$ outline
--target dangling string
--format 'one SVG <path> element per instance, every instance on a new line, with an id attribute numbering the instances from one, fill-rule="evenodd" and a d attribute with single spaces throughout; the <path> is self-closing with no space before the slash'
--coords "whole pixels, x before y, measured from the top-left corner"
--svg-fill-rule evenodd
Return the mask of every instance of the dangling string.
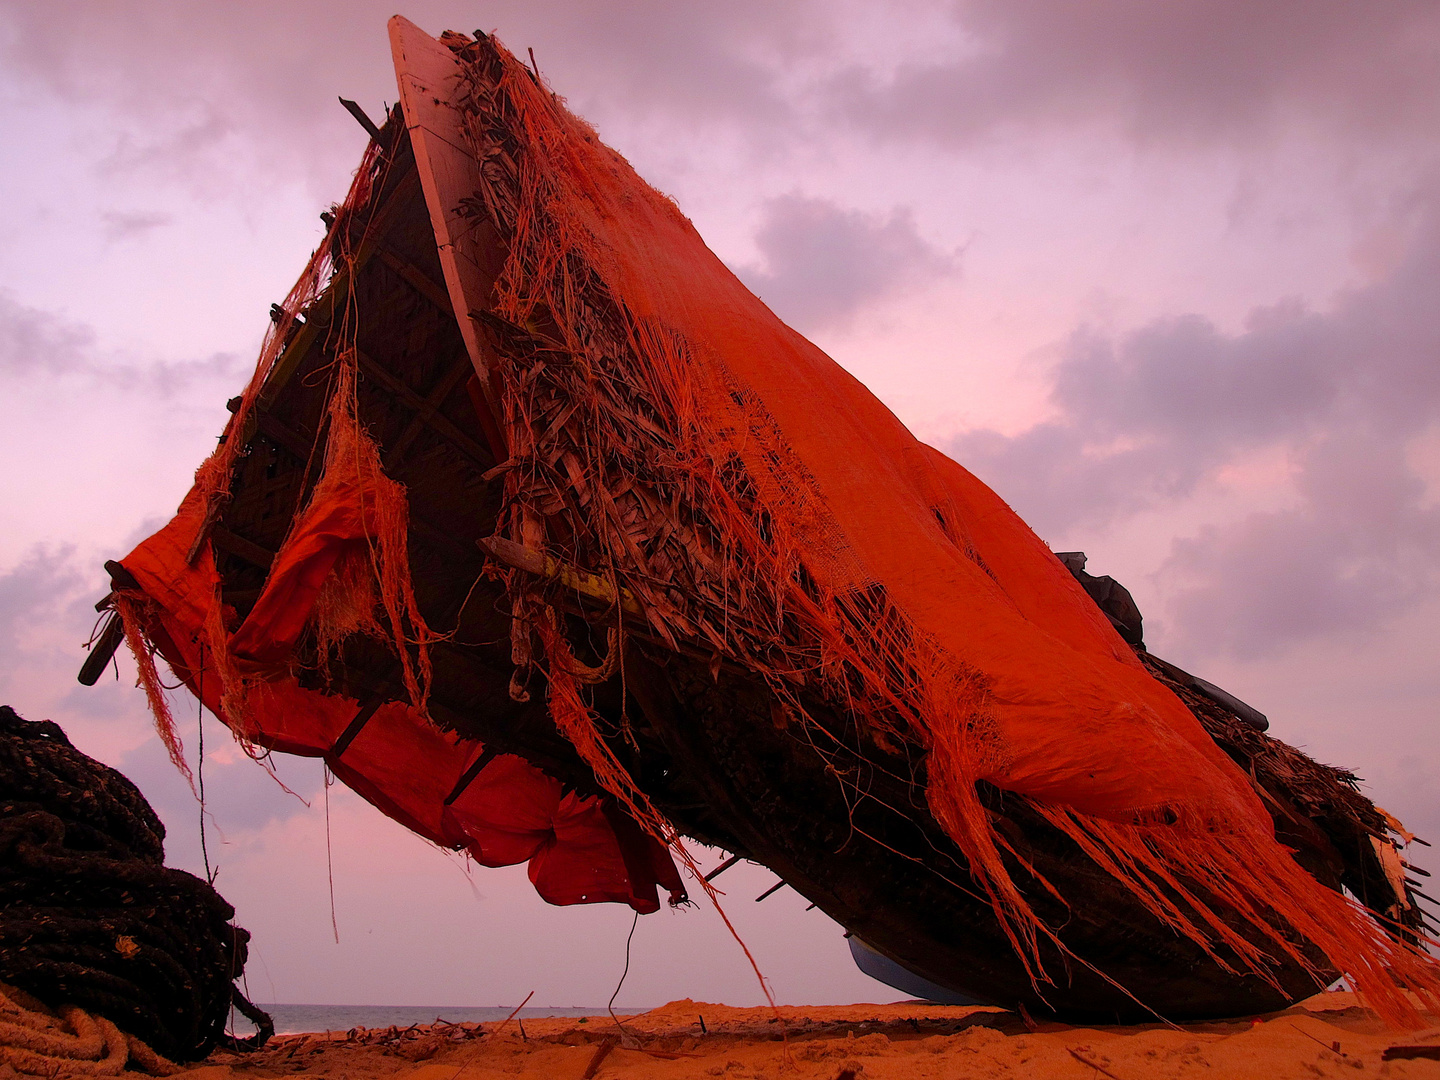
<path id="1" fill-rule="evenodd" d="M 639 910 L 634 913 L 631 927 L 626 941 L 625 956 L 625 964 L 619 981 L 607 1005 L 607 1010 L 616 1026 L 620 1030 L 623 1040 L 635 1041 L 633 1037 L 621 1022 L 614 1012 L 613 1005 L 620 992 L 628 973 L 631 957 L 631 945 L 637 924 L 638 926 Z"/>
<path id="2" fill-rule="evenodd" d="M 207 882 L 213 886 L 218 869 L 212 871 L 208 854 L 205 819 L 207 814 L 205 790 L 204 770 L 205 750 L 203 716 L 204 712 L 203 695 L 203 682 L 205 670 L 205 645 L 203 640 L 200 645 L 200 662 L 197 680 L 197 703 L 198 751 L 197 770 L 198 792 L 200 812 L 200 841 Z"/>
<path id="3" fill-rule="evenodd" d="M 333 781 L 333 776 L 327 763 L 322 764 L 326 833 L 327 869 L 329 889 L 329 900 L 333 934 L 335 943 L 339 945 L 338 924 L 336 914 L 332 856 L 329 789 Z"/>

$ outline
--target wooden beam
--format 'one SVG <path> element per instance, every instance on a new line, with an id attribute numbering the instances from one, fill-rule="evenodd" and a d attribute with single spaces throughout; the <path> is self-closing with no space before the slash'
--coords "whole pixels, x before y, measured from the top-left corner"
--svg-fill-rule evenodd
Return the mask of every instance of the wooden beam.
<path id="1" fill-rule="evenodd" d="M 365 353 L 357 349 L 356 353 L 358 364 L 362 371 L 421 417 L 425 423 L 450 442 L 485 472 L 495 464 L 490 452 L 463 432 L 434 405 L 411 389 L 408 385 L 385 369 Z"/>
<path id="2" fill-rule="evenodd" d="M 447 399 L 464 380 L 473 374 L 473 367 L 467 356 L 454 365 L 451 371 L 443 376 L 425 397 L 425 401 L 438 412 Z M 400 461 L 411 443 L 426 426 L 422 416 L 417 415 L 390 447 L 386 448 L 384 457 L 387 470 Z"/>
<path id="3" fill-rule="evenodd" d="M 238 557 L 255 566 L 268 571 L 274 561 L 275 553 L 252 541 L 235 533 L 217 521 L 210 528 L 210 538 L 213 543 L 229 553 Z"/>
<path id="4" fill-rule="evenodd" d="M 499 562 L 536 576 L 558 581 L 566 588 L 606 606 L 616 603 L 616 591 L 610 581 L 541 552 L 534 551 L 499 535 L 479 539 L 476 543 L 488 554 Z M 628 589 L 621 588 L 618 597 L 623 610 L 636 615 L 641 614 L 640 606 Z"/>
<path id="5" fill-rule="evenodd" d="M 378 143 L 382 141 L 382 132 L 369 117 L 357 102 L 341 97 L 338 99 L 342 105 L 357 121 L 366 131 L 372 139 Z"/>
<path id="6" fill-rule="evenodd" d="M 736 854 L 728 858 L 713 870 L 704 876 L 704 880 L 708 882 L 712 881 L 721 874 L 741 861 L 742 855 Z"/>
<path id="7" fill-rule="evenodd" d="M 786 882 L 782 879 L 759 896 L 755 898 L 755 902 L 761 902 L 786 885 Z"/>
<path id="8" fill-rule="evenodd" d="M 78 674 L 78 681 L 85 686 L 93 686 L 107 667 L 124 638 L 124 627 L 117 611 L 111 610 L 105 624 Z"/>
<path id="9" fill-rule="evenodd" d="M 355 716 L 335 741 L 326 756 L 327 759 L 338 758 L 343 754 L 360 732 L 375 714 L 383 703 L 383 699 L 377 696 L 362 704 Z"/>
<path id="10" fill-rule="evenodd" d="M 481 771 L 500 753 L 499 749 L 491 743 L 484 747 L 482 752 L 463 773 L 450 793 L 443 801 L 443 805 L 447 806 L 452 805 L 478 776 Z"/>
<path id="11" fill-rule="evenodd" d="M 256 406 L 255 415 L 258 431 L 302 461 L 307 460 L 313 447 L 313 437 L 307 439 L 302 433 L 277 418 L 267 408 Z M 227 409 L 233 414 L 239 407 L 242 398 L 236 397 L 227 401 Z"/>
<path id="12" fill-rule="evenodd" d="M 454 312 L 448 293 L 419 269 L 384 244 L 378 249 L 378 257 L 399 276 L 419 292 L 443 313 L 453 318 Z"/>
<path id="13" fill-rule="evenodd" d="M 490 664 L 476 650 L 441 640 L 431 648 L 468 669 L 480 686 L 501 688 L 491 697 L 503 699 L 502 711 L 472 700 L 448 701 L 441 697 L 439 685 L 433 685 L 425 707 L 436 723 L 496 748 L 499 753 L 512 753 L 587 796 L 602 794 L 589 767 L 583 764 L 571 745 L 551 728 L 547 739 L 543 729 L 534 731 L 523 747 L 515 741 L 516 734 L 529 725 L 523 715 L 511 721 L 508 727 L 499 717 L 507 715 L 508 708 L 514 708 L 503 688 L 513 668 L 508 664 Z M 345 678 L 349 694 L 357 691 L 391 701 L 406 701 L 405 692 L 397 677 L 398 666 L 379 672 L 347 666 Z"/>
<path id="14" fill-rule="evenodd" d="M 277 358 L 261 389 L 260 404 L 271 403 L 300 367 L 315 341 L 322 326 L 328 326 L 339 298 L 348 296 L 352 278 L 378 250 L 385 234 L 402 206 L 417 194 L 419 179 L 414 170 L 409 170 L 363 227 L 363 239 L 347 264 L 338 268 L 327 287 L 310 307 L 304 324 Z M 244 435 L 247 442 L 253 428 Z"/>

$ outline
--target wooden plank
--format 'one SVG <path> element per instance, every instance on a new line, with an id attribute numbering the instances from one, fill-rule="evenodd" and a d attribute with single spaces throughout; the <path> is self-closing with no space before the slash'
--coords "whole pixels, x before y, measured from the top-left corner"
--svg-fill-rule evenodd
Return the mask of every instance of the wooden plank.
<path id="1" fill-rule="evenodd" d="M 386 246 L 382 246 L 378 253 L 379 258 L 405 281 L 419 292 L 443 313 L 453 316 L 454 312 L 448 291 L 435 283 L 422 271 Z"/>
<path id="2" fill-rule="evenodd" d="M 457 362 L 451 371 L 442 376 L 425 398 L 426 402 L 438 411 L 465 378 L 474 378 L 473 368 L 467 359 L 462 362 Z M 417 415 L 390 447 L 386 448 L 384 461 L 388 471 L 403 458 L 406 451 L 413 440 L 426 426 L 422 417 Z"/>
<path id="3" fill-rule="evenodd" d="M 390 20 L 389 29 L 401 102 L 436 239 L 439 256 L 457 323 L 498 431 L 501 413 L 493 394 L 491 374 L 498 361 L 469 312 L 492 308 L 494 273 L 497 252 L 495 239 L 488 223 L 459 213 L 462 200 L 473 195 L 482 185 L 480 165 L 469 149 L 460 113 L 455 104 L 462 75 L 459 65 L 449 49 L 398 14 Z M 509 456 L 505 446 L 492 446 L 496 462 Z M 497 436 L 485 425 L 491 442 Z"/>
<path id="4" fill-rule="evenodd" d="M 469 458 L 483 471 L 488 471 L 495 462 L 487 450 L 464 433 L 437 408 L 366 354 L 357 349 L 356 354 L 361 373 L 373 379 L 407 406 Z"/>
<path id="5" fill-rule="evenodd" d="M 228 552 L 259 568 L 268 570 L 273 562 L 275 554 L 262 546 L 235 533 L 218 522 L 211 525 L 210 538 L 215 545 Z"/>

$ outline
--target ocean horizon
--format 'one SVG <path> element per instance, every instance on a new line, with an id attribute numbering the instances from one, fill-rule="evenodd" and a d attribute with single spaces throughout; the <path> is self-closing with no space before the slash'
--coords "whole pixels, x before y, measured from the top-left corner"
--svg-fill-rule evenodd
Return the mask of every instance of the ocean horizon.
<path id="1" fill-rule="evenodd" d="M 444 1021 L 452 1023 L 483 1023 L 501 1021 L 515 1011 L 515 1005 L 486 1007 L 467 1006 L 335 1005 L 282 1003 L 259 1004 L 274 1020 L 276 1034 L 337 1032 L 359 1027 L 369 1028 L 406 1027 Z M 521 1019 L 557 1017 L 607 1016 L 606 1006 L 525 1006 L 516 1015 Z M 232 1029 L 238 1037 L 250 1034 L 256 1029 L 246 1020 L 235 1012 Z M 633 1008 L 615 1008 L 616 1015 L 635 1015 L 645 1010 Z"/>

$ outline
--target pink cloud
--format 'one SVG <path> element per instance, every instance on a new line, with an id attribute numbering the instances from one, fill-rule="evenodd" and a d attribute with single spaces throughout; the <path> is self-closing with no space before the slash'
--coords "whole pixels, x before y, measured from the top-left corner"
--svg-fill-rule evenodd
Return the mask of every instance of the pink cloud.
<path id="1" fill-rule="evenodd" d="M 1056 0 L 1017 4 L 996 0 L 957 0 L 950 6 L 955 22 L 970 36 L 973 48 L 953 61 L 903 65 L 891 80 L 877 81 L 856 72 L 836 81 L 835 94 L 845 116 L 881 138 L 914 136 L 961 144 L 998 125 L 1029 122 L 1063 125 L 1099 119 L 1148 141 L 1270 138 L 1281 125 L 1315 118 L 1359 139 L 1387 136 L 1434 138 L 1440 73 L 1435 63 L 1440 12 L 1425 4 L 1357 5 L 1338 0 L 1280 0 L 1259 5 L 1242 0 L 1187 0 L 1162 4 L 1125 0 L 1083 5 Z"/>

